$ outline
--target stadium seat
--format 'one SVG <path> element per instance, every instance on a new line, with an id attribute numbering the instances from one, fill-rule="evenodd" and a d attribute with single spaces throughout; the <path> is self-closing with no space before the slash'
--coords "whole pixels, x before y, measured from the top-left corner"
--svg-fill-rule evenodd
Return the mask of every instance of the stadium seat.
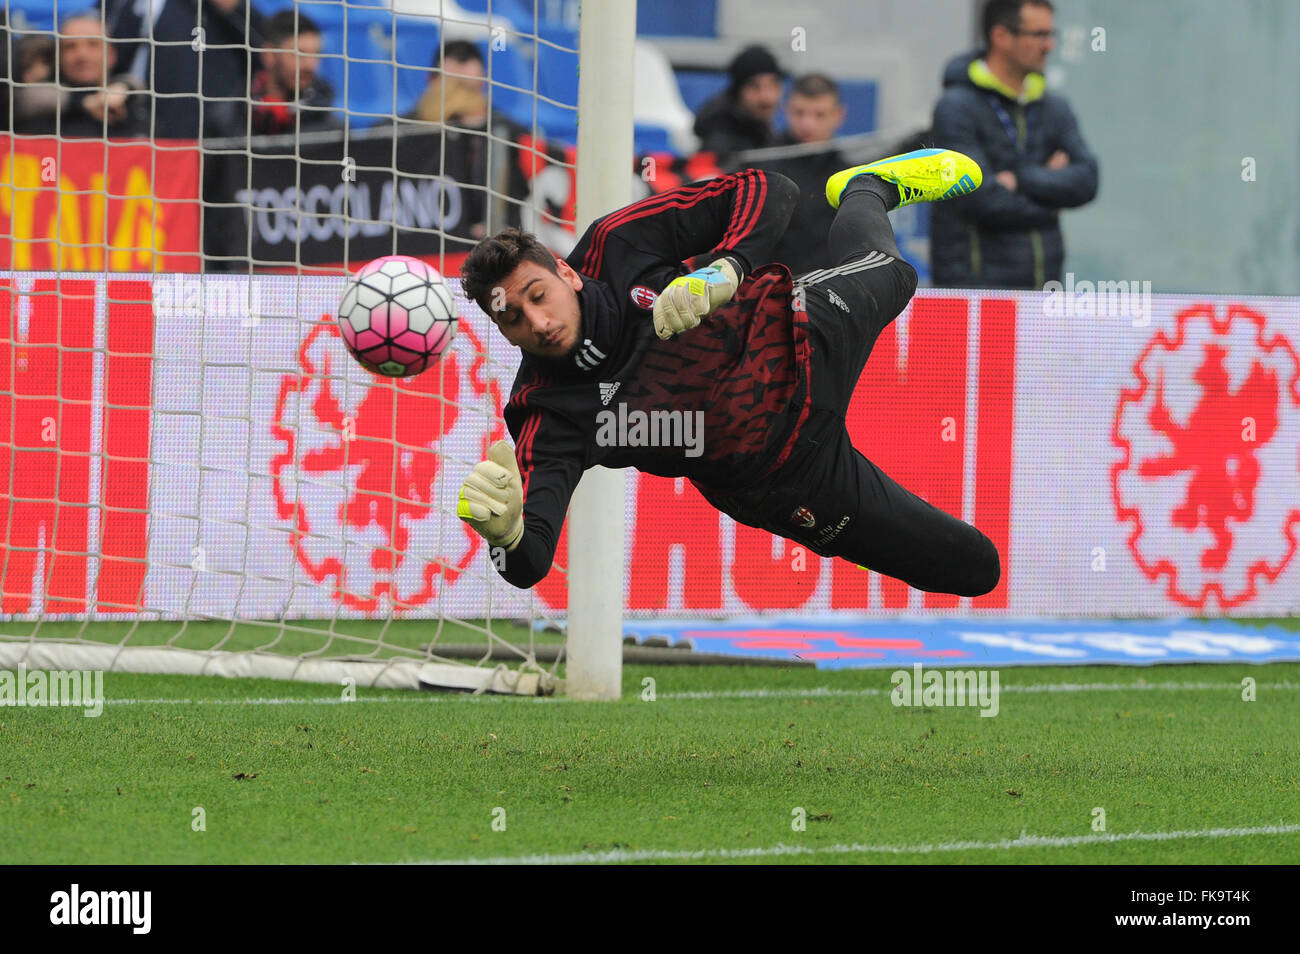
<path id="1" fill-rule="evenodd" d="M 698 140 L 693 133 L 694 115 L 686 106 L 670 63 L 662 51 L 652 43 L 637 39 L 635 55 L 635 85 L 634 112 L 636 123 L 636 152 L 664 151 L 659 140 L 667 141 L 667 150 L 680 155 L 690 155 L 698 146 Z"/>
<path id="2" fill-rule="evenodd" d="M 459 0 L 458 6 L 464 11 L 486 18 L 490 8 L 493 21 L 502 18 L 509 20 L 522 32 L 532 34 L 536 25 L 543 31 L 564 31 L 577 33 L 578 0 L 498 0 Z M 428 0 L 393 0 L 395 7 L 403 3 L 410 7 L 428 4 Z M 443 17 L 452 17 L 451 7 L 458 4 L 444 2 Z"/>
<path id="3" fill-rule="evenodd" d="M 574 143 L 577 135 L 576 110 L 578 91 L 577 55 L 578 36 L 575 30 L 576 4 L 571 1 L 534 4 L 533 0 L 476 0 L 460 0 L 461 8 L 485 16 L 490 5 L 494 20 L 504 14 L 522 33 L 537 31 L 537 86 L 541 99 L 503 89 L 496 92 L 498 107 L 529 128 L 533 125 L 535 105 L 537 126 L 549 138 Z M 652 43 L 636 42 L 635 78 L 635 149 L 639 154 L 654 151 L 687 154 L 698 144 L 692 132 L 693 116 L 684 103 L 667 59 Z M 531 39 L 522 42 L 526 70 L 517 70 L 519 59 L 493 60 L 492 72 L 499 82 L 529 90 L 532 86 Z"/>
<path id="4" fill-rule="evenodd" d="M 686 106 L 693 114 L 698 112 L 703 103 L 724 89 L 727 84 L 727 73 L 721 68 L 716 70 L 678 69 L 675 74 L 680 93 Z"/>
<path id="5" fill-rule="evenodd" d="M 433 56 L 439 45 L 439 31 L 436 21 L 422 17 L 395 16 L 389 10 L 354 7 L 321 7 L 319 14 L 312 11 L 324 34 L 324 48 L 320 71 L 335 86 L 336 102 L 350 111 L 353 126 L 367 126 L 379 121 L 381 117 L 406 111 L 413 105 L 426 85 Z"/>
<path id="6" fill-rule="evenodd" d="M 688 36 L 694 38 L 714 37 L 718 35 L 718 0 L 639 0 L 637 7 L 637 36 Z"/>
<path id="7" fill-rule="evenodd" d="M 8 25 L 11 31 L 18 33 L 30 31 L 53 31 L 55 20 L 54 4 L 47 0 L 8 0 Z"/>

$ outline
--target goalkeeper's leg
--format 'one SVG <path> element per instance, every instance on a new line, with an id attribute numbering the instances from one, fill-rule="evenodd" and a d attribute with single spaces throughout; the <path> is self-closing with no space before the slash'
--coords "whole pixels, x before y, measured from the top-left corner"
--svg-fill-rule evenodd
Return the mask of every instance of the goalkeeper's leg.
<path id="1" fill-rule="evenodd" d="M 990 592 L 1001 579 L 1000 557 L 994 543 L 978 529 L 943 511 L 901 486 L 854 448 L 842 421 L 839 427 L 821 433 L 810 451 L 782 470 L 762 492 L 746 494 L 743 501 L 708 498 L 740 522 L 775 533 L 824 556 L 834 556 L 897 579 L 917 589 L 973 597 Z"/>
<path id="2" fill-rule="evenodd" d="M 854 178 L 844 190 L 837 213 L 830 230 L 828 245 L 833 261 L 823 268 L 795 277 L 796 297 L 801 297 L 808 315 L 815 359 L 819 353 L 834 364 L 833 374 L 813 374 L 815 403 L 845 414 L 858 378 L 879 335 L 908 304 L 918 284 L 915 269 L 902 258 L 886 210 L 898 205 L 898 188 L 873 176 L 865 175 Z"/>

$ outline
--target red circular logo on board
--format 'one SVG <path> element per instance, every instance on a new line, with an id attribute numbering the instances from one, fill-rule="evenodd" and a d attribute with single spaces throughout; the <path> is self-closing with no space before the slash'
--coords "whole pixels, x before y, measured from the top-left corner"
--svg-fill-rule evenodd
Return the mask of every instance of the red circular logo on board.
<path id="1" fill-rule="evenodd" d="M 640 308 L 646 310 L 652 309 L 658 294 L 648 287 L 643 285 L 639 285 L 632 288 L 630 292 L 630 296 L 633 303 Z"/>
<path id="2" fill-rule="evenodd" d="M 489 353 L 466 323 L 435 367 L 413 377 L 380 379 L 349 358 L 339 365 L 341 331 L 329 314 L 322 315 L 298 347 L 298 367 L 283 375 L 269 431 L 277 446 L 269 464 L 274 506 L 305 579 L 312 580 L 342 606 L 367 613 L 402 612 L 432 603 L 478 559 L 484 539 L 438 505 L 445 490 L 459 486 L 469 469 L 458 459 L 441 452 L 446 447 L 470 447 L 484 457 L 491 441 L 504 436 L 500 387 L 480 369 Z M 462 412 L 468 399 L 489 406 L 491 426 L 484 428 L 482 416 Z"/>
<path id="3" fill-rule="evenodd" d="M 1213 304 L 1198 304 L 1178 312 L 1174 332 L 1156 331 L 1132 368 L 1136 385 L 1123 389 L 1112 429 L 1112 441 L 1124 453 L 1110 474 L 1118 520 L 1132 524 L 1127 543 L 1140 570 L 1153 582 L 1165 576 L 1166 597 L 1186 608 L 1204 609 L 1216 601 L 1220 611 L 1251 603 L 1263 582 L 1273 582 L 1289 565 L 1298 547 L 1294 528 L 1300 519 L 1294 491 L 1300 481 L 1300 355 L 1263 313 L 1236 303 L 1227 306 L 1226 314 Z"/>

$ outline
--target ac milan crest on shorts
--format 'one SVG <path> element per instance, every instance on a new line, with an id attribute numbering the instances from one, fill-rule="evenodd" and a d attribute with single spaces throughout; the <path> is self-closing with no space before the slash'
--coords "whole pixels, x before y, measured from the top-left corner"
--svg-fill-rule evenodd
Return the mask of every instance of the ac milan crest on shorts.
<path id="1" fill-rule="evenodd" d="M 800 506 L 792 513 L 790 518 L 791 522 L 807 528 L 811 528 L 815 526 L 816 522 L 815 514 L 807 507 Z"/>

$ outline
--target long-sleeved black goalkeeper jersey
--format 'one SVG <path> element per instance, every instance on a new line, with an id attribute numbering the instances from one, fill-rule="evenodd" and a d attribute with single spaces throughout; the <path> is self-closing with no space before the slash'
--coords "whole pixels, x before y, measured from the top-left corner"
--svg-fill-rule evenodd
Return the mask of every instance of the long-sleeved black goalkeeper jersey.
<path id="1" fill-rule="evenodd" d="M 808 354 L 805 313 L 793 309 L 791 273 L 781 264 L 761 266 L 784 231 L 799 195 L 797 185 L 777 173 L 751 169 L 658 194 L 606 215 L 590 227 L 566 260 L 582 277 L 580 342 L 574 353 L 560 360 L 524 354 L 505 413 L 522 476 L 525 530 L 518 547 L 497 564 L 504 579 L 518 587 L 531 587 L 549 571 L 572 493 L 584 470 L 593 466 L 632 467 L 658 475 L 687 477 L 702 488 L 733 489 L 757 482 L 783 463 L 807 414 Z M 674 279 L 724 256 L 737 262 L 744 277 L 734 297 L 693 329 L 664 342 L 654 333 L 652 309 L 656 295 Z"/>

